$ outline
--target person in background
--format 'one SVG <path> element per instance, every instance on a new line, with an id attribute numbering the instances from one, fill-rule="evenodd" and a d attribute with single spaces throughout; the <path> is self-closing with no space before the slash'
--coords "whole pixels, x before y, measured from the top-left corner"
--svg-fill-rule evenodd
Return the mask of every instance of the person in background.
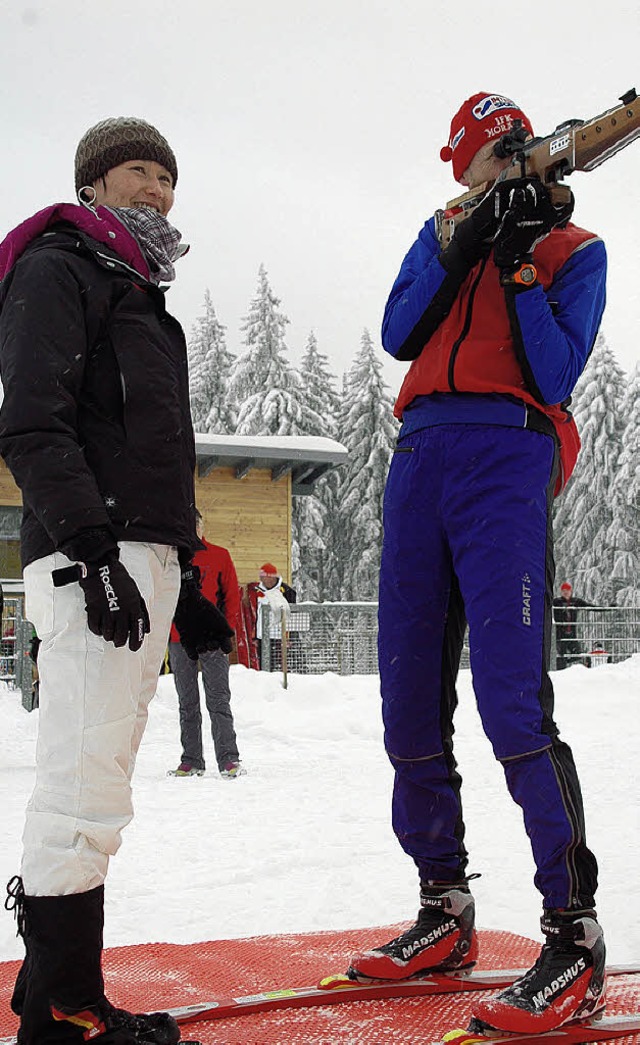
<path id="1" fill-rule="evenodd" d="M 561 595 L 553 600 L 555 628 L 556 632 L 556 669 L 561 670 L 580 662 L 580 655 L 584 649 L 583 644 L 579 641 L 577 632 L 578 608 L 593 605 L 573 595 L 572 585 L 568 582 L 563 582 L 560 587 Z"/>
<path id="2" fill-rule="evenodd" d="M 606 651 L 602 642 L 596 641 L 593 644 L 589 653 L 586 658 L 586 666 L 590 668 L 599 667 L 612 662 L 612 656 Z"/>
<path id="3" fill-rule="evenodd" d="M 454 178 L 478 197 L 478 204 L 456 223 L 450 242 L 439 236 L 435 216 L 428 220 L 404 259 L 386 306 L 382 328 L 382 345 L 396 360 L 411 361 L 394 410 L 402 425 L 386 484 L 379 600 L 379 662 L 386 749 L 394 769 L 393 826 L 401 846 L 417 865 L 421 906 L 416 923 L 398 937 L 352 959 L 350 973 L 354 978 L 396 979 L 435 969 L 458 969 L 475 962 L 478 950 L 461 800 L 461 782 L 453 752 L 453 718 L 457 702 L 456 681 L 467 622 L 472 678 L 480 717 L 513 799 L 522 809 L 543 904 L 541 927 L 545 941 L 534 967 L 495 997 L 474 998 L 472 1031 L 539 1033 L 599 1011 L 604 1004 L 604 940 L 594 907 L 598 865 L 587 844 L 581 792 L 572 751 L 558 736 L 549 666 L 553 576 L 552 504 L 571 473 L 579 447 L 577 428 L 565 405 L 594 345 L 605 303 L 606 253 L 599 237 L 570 223 L 572 196 L 555 205 L 543 183 L 510 162 L 533 130 L 526 113 L 505 96 L 483 91 L 466 100 L 454 117 L 442 160 L 452 161 Z"/>
<path id="4" fill-rule="evenodd" d="M 32 634 L 29 645 L 29 654 L 32 665 L 32 701 L 31 710 L 35 710 L 39 705 L 39 677 L 37 664 L 40 640 L 32 627 Z"/>
<path id="5" fill-rule="evenodd" d="M 27 615 L 39 638 L 40 702 L 35 785 L 26 813 L 21 870 L 8 884 L 7 910 L 13 908 L 26 950 L 10 1004 L 20 1018 L 19 1045 L 155 1045 L 172 1045 L 180 1039 L 179 1025 L 166 1013 L 135 1015 L 115 1007 L 106 998 L 102 968 L 104 885 L 110 859 L 119 849 L 122 831 L 133 817 L 131 780 L 173 618 L 194 656 L 208 649 L 230 649 L 231 630 L 215 606 L 202 596 L 190 561 L 197 546 L 194 523 L 195 444 L 190 413 L 186 343 L 180 324 L 167 312 L 163 285 L 175 279 L 174 263 L 186 252 L 180 233 L 169 221 L 179 171 L 172 148 L 156 128 L 136 116 L 104 119 L 84 133 L 74 157 L 78 205 L 58 203 L 41 210 L 11 232 L 0 246 L 0 365 L 4 396 L 0 413 L 0 451 L 23 495 L 21 550 Z"/>
<path id="6" fill-rule="evenodd" d="M 278 670 L 282 664 L 282 621 L 283 615 L 288 622 L 290 604 L 296 604 L 297 592 L 283 580 L 276 566 L 268 561 L 259 568 L 259 581 L 247 584 L 242 590 L 242 614 L 243 634 L 241 647 L 239 650 L 241 662 L 247 666 L 259 670 L 262 665 L 262 649 L 263 627 L 261 607 L 265 604 L 270 609 L 270 630 L 271 670 Z"/>
<path id="7" fill-rule="evenodd" d="M 4 621 L 3 617 L 4 607 L 4 594 L 1 582 L 0 584 L 0 654 L 2 651 L 2 644 L 4 636 Z"/>
<path id="8" fill-rule="evenodd" d="M 169 647 L 169 658 L 178 696 L 182 753 L 180 765 L 168 775 L 183 777 L 204 774 L 206 766 L 203 752 L 202 719 L 198 678 L 198 664 L 201 669 L 205 700 L 211 723 L 211 730 L 218 769 L 221 776 L 229 779 L 245 774 L 239 755 L 232 711 L 229 678 L 229 656 L 220 649 L 200 654 L 198 661 L 192 659 L 181 644 L 179 630 L 174 622 L 171 629 Z M 201 546 L 194 556 L 193 565 L 199 570 L 201 589 L 204 596 L 217 606 L 231 628 L 236 629 L 240 606 L 239 586 L 233 561 L 227 549 L 210 543 L 204 537 L 203 521 L 200 512 L 196 509 L 196 533 Z"/>

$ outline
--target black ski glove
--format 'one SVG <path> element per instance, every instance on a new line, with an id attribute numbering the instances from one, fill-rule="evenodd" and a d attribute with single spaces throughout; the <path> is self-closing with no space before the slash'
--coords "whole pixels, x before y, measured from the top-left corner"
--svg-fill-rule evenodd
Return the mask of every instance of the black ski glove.
<path id="1" fill-rule="evenodd" d="M 200 588 L 199 570 L 192 563 L 183 567 L 180 593 L 174 617 L 174 622 L 179 633 L 182 646 L 191 660 L 197 660 L 200 654 L 209 651 L 220 649 L 225 653 L 231 652 L 234 632 L 216 606 L 202 595 Z"/>
<path id="2" fill-rule="evenodd" d="M 463 277 L 483 258 L 488 256 L 493 238 L 498 228 L 500 219 L 500 198 L 495 185 L 474 209 L 470 216 L 456 226 L 449 246 L 440 254 L 439 259 L 444 268 L 451 274 Z"/>
<path id="3" fill-rule="evenodd" d="M 77 580 L 84 592 L 89 631 L 119 647 L 128 644 L 131 651 L 135 652 L 141 648 L 144 637 L 150 630 L 150 622 L 146 604 L 135 582 L 119 560 L 119 550 L 117 544 L 107 529 L 97 528 L 84 531 L 63 545 L 60 550 L 70 558 L 77 560 L 75 565 L 53 571 L 53 582 L 56 587 L 64 586 Z"/>
<path id="4" fill-rule="evenodd" d="M 503 216 L 494 243 L 494 260 L 499 269 L 513 269 L 532 259 L 532 252 L 535 244 L 549 234 L 553 228 L 568 221 L 573 211 L 574 201 L 573 195 L 569 194 L 568 202 L 560 208 L 555 207 L 544 184 L 536 177 L 529 177 L 501 182 L 496 187 L 501 197 L 501 209 Z"/>
<path id="5" fill-rule="evenodd" d="M 135 582 L 119 560 L 118 555 L 114 554 L 100 563 L 79 564 L 83 574 L 79 577 L 79 583 L 84 592 L 89 630 L 120 648 L 128 643 L 130 651 L 135 652 L 141 648 L 145 634 L 150 632 L 150 622 L 146 604 Z"/>

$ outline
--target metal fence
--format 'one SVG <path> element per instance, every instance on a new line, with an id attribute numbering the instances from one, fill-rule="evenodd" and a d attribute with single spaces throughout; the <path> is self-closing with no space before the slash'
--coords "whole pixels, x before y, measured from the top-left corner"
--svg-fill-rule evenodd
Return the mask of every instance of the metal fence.
<path id="1" fill-rule="evenodd" d="M 318 674 L 329 672 L 344 675 L 377 673 L 377 603 L 300 603 L 290 606 L 287 646 L 287 667 L 289 671 L 302 674 Z M 267 671 L 282 671 L 282 640 L 278 637 L 280 629 L 279 620 L 275 621 L 267 605 L 261 607 L 262 621 L 261 668 Z"/>
<path id="2" fill-rule="evenodd" d="M 355 602 L 351 603 L 299 603 L 291 606 L 286 642 L 287 671 L 302 674 L 320 674 L 331 672 L 341 675 L 377 674 L 377 603 Z M 621 661 L 640 651 L 640 609 L 616 607 L 572 607 L 574 636 L 570 641 L 558 642 L 557 625 L 565 624 L 565 620 L 555 621 L 552 629 L 551 668 L 558 669 L 578 663 L 591 667 Z M 5 596 L 0 643 L 0 679 L 20 691 L 22 703 L 28 711 L 37 707 L 37 690 L 34 686 L 34 667 L 29 653 L 33 626 L 23 617 L 23 598 Z M 261 668 L 266 671 L 283 671 L 280 622 L 272 619 L 267 605 L 261 608 L 263 616 L 261 655 Z M 469 649 L 466 636 L 461 659 L 461 668 L 469 668 Z"/>
<path id="3" fill-rule="evenodd" d="M 23 599 L 18 597 L 5 596 L 2 615 L 0 642 L 0 680 L 20 691 L 23 705 L 30 712 L 36 705 L 36 691 L 34 691 L 34 671 L 30 653 L 30 646 L 33 629 L 31 623 L 23 617 Z"/>
<path id="4" fill-rule="evenodd" d="M 552 664 L 560 669 L 578 663 L 591 667 L 606 663 L 616 663 L 640 652 L 640 608 L 606 607 L 554 607 L 553 651 Z M 572 630 L 571 637 L 563 637 L 563 630 L 568 625 Z M 568 609 L 572 616 L 569 621 L 566 616 Z"/>
<path id="5" fill-rule="evenodd" d="M 377 673 L 377 603 L 299 603 L 291 606 L 286 645 L 287 671 L 303 674 L 316 674 L 331 672 L 342 675 Z M 557 643 L 555 620 L 552 631 L 551 666 L 553 670 L 575 663 L 591 666 L 623 660 L 640 650 L 640 613 L 639 609 L 616 607 L 587 607 L 577 610 L 575 649 L 571 654 Z M 261 610 L 263 617 L 263 638 L 261 648 L 261 668 L 267 671 L 282 671 L 282 641 L 279 637 L 279 623 L 270 619 L 270 612 L 266 604 Z M 461 659 L 461 668 L 469 668 L 468 638 L 466 636 Z"/>
<path id="6" fill-rule="evenodd" d="M 287 669 L 293 673 L 314 674 L 333 672 L 340 675 L 378 674 L 377 641 L 378 630 L 377 623 L 378 604 L 369 602 L 350 602 L 346 603 L 298 603 L 290 606 L 286 655 Z M 261 648 L 261 669 L 268 671 L 282 671 L 282 640 L 274 636 L 279 635 L 279 624 L 269 621 L 272 615 L 266 605 L 260 609 L 263 616 L 262 632 L 268 638 L 263 638 Z M 460 667 L 469 667 L 469 651 L 465 640 Z"/>

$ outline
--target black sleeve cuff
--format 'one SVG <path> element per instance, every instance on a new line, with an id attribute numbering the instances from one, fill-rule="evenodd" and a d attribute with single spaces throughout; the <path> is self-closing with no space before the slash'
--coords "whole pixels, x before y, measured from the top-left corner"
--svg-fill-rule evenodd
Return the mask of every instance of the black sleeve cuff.
<path id="1" fill-rule="evenodd" d="M 95 563 L 100 563 L 108 559 L 119 558 L 119 549 L 116 541 L 111 532 L 105 528 L 95 528 L 81 531 L 74 537 L 62 543 L 58 549 L 74 562 Z"/>
<path id="2" fill-rule="evenodd" d="M 473 266 L 469 261 L 456 239 L 452 239 L 448 247 L 439 254 L 438 259 L 443 268 L 452 276 L 461 282 L 466 276 Z"/>

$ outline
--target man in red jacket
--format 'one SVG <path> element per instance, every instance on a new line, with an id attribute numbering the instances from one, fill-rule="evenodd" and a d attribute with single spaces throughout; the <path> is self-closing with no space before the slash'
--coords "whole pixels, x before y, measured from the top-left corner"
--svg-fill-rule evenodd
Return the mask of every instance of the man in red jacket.
<path id="1" fill-rule="evenodd" d="M 198 679 L 198 663 L 201 669 L 207 709 L 211 720 L 211 729 L 217 763 L 221 777 L 233 778 L 246 773 L 240 762 L 232 712 L 230 707 L 229 658 L 221 649 L 199 655 L 199 660 L 191 659 L 181 643 L 180 634 L 174 622 L 170 633 L 169 658 L 179 700 L 179 705 L 182 754 L 180 765 L 169 774 L 180 777 L 203 775 L 205 770 L 202 737 L 202 720 Z M 193 564 L 199 568 L 202 593 L 223 613 L 230 627 L 236 629 L 240 605 L 239 587 L 235 567 L 227 549 L 210 543 L 203 538 L 203 523 L 201 513 L 196 510 L 196 533 L 203 547 L 194 555 Z"/>

